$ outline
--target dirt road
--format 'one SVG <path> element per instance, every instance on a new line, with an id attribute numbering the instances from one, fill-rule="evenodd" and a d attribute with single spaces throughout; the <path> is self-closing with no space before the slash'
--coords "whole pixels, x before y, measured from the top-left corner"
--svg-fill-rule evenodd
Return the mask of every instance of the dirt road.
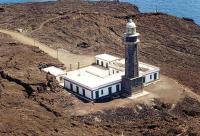
<path id="1" fill-rule="evenodd" d="M 84 105 L 85 104 L 77 106 L 71 112 L 72 115 L 83 115 L 91 113 L 95 113 L 95 112 L 99 111 L 103 112 L 103 110 L 108 110 L 113 108 L 113 109 L 121 107 L 126 107 L 130 104 L 143 104 L 152 105 L 154 98 L 158 98 L 165 102 L 165 103 L 176 104 L 187 95 L 191 96 L 192 98 L 194 97 L 190 89 L 180 84 L 175 80 L 167 77 L 163 75 L 161 75 L 160 80 L 149 85 L 144 88 L 144 91 L 148 92 L 148 94 L 137 98 L 131 98 L 132 96 L 126 99 L 121 98 L 115 99 L 111 101 L 103 103 L 99 103 Z M 200 99 L 196 97 L 195 98 L 200 101 Z"/>
<path id="2" fill-rule="evenodd" d="M 46 21 L 42 22 L 40 26 L 38 26 L 40 27 L 36 29 L 31 32 L 32 33 L 33 33 L 43 28 L 43 26 L 51 21 L 62 18 L 62 17 L 66 17 L 68 15 L 62 15 L 64 16 L 59 16 L 48 19 Z"/>
<path id="3" fill-rule="evenodd" d="M 70 70 L 70 66 L 72 69 L 76 69 L 78 66 L 78 62 L 82 62 L 80 64 L 80 67 L 86 66 L 91 64 L 94 60 L 93 56 L 83 55 L 79 55 L 71 53 L 69 51 L 62 49 L 56 49 L 58 50 L 53 49 L 42 43 L 34 39 L 17 32 L 12 31 L 8 30 L 4 30 L 0 29 L 0 32 L 11 36 L 13 39 L 26 45 L 34 46 L 38 47 L 43 51 L 54 58 L 56 58 L 65 65 L 66 69 L 66 70 Z M 71 67 L 70 65 L 71 63 Z"/>

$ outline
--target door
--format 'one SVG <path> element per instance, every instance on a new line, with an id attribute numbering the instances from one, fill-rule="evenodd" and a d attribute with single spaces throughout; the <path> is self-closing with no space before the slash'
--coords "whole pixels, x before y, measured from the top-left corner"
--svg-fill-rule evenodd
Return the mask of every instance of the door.
<path id="1" fill-rule="evenodd" d="M 109 94 L 110 96 L 112 93 L 112 87 L 110 87 L 108 88 Z"/>
<path id="2" fill-rule="evenodd" d="M 82 89 L 83 93 L 83 96 L 85 96 L 85 89 Z"/>
<path id="3" fill-rule="evenodd" d="M 158 79 L 157 78 L 157 73 L 154 73 L 154 80 Z"/>
<path id="4" fill-rule="evenodd" d="M 70 82 L 70 90 L 73 91 L 73 86 Z"/>
<path id="5" fill-rule="evenodd" d="M 103 61 L 101 61 L 101 66 L 103 66 Z"/>
<path id="6" fill-rule="evenodd" d="M 80 87 L 76 86 L 76 90 L 79 95 L 79 88 Z"/>
<path id="7" fill-rule="evenodd" d="M 143 82 L 144 84 L 146 82 L 145 78 L 146 79 L 145 75 L 143 78 Z"/>
<path id="8" fill-rule="evenodd" d="M 119 85 L 120 84 L 116 85 L 116 91 L 119 92 Z"/>
<path id="9" fill-rule="evenodd" d="M 99 65 L 99 60 L 97 60 L 97 65 Z"/>
<path id="10" fill-rule="evenodd" d="M 99 91 L 97 91 L 95 92 L 96 98 L 97 100 L 99 97 Z"/>

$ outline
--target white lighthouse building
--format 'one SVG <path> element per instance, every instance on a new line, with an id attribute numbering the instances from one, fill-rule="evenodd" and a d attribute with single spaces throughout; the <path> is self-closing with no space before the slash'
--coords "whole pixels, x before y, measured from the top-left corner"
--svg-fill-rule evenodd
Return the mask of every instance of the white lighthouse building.
<path id="1" fill-rule="evenodd" d="M 124 94 L 130 95 L 135 92 L 142 91 L 142 86 L 145 86 L 157 80 L 159 80 L 160 70 L 158 67 L 154 66 L 144 63 L 138 61 L 138 56 L 139 52 L 138 47 L 140 41 L 138 37 L 140 35 L 136 31 L 136 27 L 135 23 L 130 19 L 126 26 L 126 32 L 123 37 L 123 40 L 125 48 L 125 59 L 117 57 L 107 54 L 102 54 L 95 56 L 95 65 L 88 66 L 83 68 L 68 72 L 64 77 L 64 86 L 67 90 L 80 97 L 87 100 L 92 101 L 102 101 L 106 98 L 110 98 Z"/>

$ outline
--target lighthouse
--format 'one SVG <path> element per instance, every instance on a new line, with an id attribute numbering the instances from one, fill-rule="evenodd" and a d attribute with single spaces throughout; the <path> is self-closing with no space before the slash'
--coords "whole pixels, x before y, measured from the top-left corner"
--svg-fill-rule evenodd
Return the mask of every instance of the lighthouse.
<path id="1" fill-rule="evenodd" d="M 139 39 L 139 33 L 136 32 L 136 25 L 130 18 L 126 26 L 126 31 L 123 37 L 123 43 L 125 47 L 125 74 L 122 78 L 122 87 L 124 92 L 130 95 L 134 92 L 134 88 L 136 93 L 141 86 L 142 86 L 143 82 L 141 77 L 139 77 L 139 68 L 138 63 L 139 65 L 138 58 L 138 48 L 140 40 Z"/>
<path id="2" fill-rule="evenodd" d="M 160 70 L 158 67 L 138 61 L 139 49 L 139 44 L 140 42 L 139 37 L 139 33 L 137 33 L 135 23 L 130 19 L 126 26 L 126 30 L 122 37 L 125 48 L 124 53 L 125 58 L 120 58 L 117 56 L 113 56 L 109 54 L 100 54 L 95 56 L 95 64 L 78 69 L 71 71 L 67 72 L 67 74 L 63 75 L 64 81 L 64 87 L 69 91 L 82 99 L 89 101 L 100 102 L 104 102 L 110 99 L 116 98 L 116 96 L 128 97 L 131 95 L 142 92 L 143 88 L 143 83 L 145 86 L 150 84 L 154 81 L 159 80 Z M 144 92 L 141 96 L 143 96 Z M 135 95 L 138 97 L 139 95 Z"/>
<path id="3" fill-rule="evenodd" d="M 138 72 L 138 46 L 140 41 L 138 37 L 139 37 L 139 33 L 136 32 L 136 26 L 134 22 L 130 19 L 126 26 L 126 33 L 124 35 L 123 40 L 125 47 L 125 77 L 128 78 L 133 78 L 138 77 L 139 73 Z"/>

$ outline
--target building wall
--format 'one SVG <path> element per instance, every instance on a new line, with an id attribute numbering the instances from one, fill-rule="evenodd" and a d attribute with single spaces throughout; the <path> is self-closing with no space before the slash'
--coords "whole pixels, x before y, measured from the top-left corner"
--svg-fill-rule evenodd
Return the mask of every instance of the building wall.
<path id="1" fill-rule="evenodd" d="M 117 92 L 117 88 L 116 85 L 119 85 L 119 91 L 123 90 L 122 89 L 121 82 L 116 83 L 109 86 L 103 87 L 97 90 L 93 90 L 93 91 L 87 89 L 81 86 L 74 83 L 72 83 L 69 81 L 65 80 L 64 83 L 64 87 L 76 93 L 77 93 L 77 87 L 76 89 L 77 85 L 79 89 L 79 95 L 81 95 L 84 97 L 95 100 L 96 98 L 97 100 L 96 96 L 96 92 L 98 91 L 99 97 L 100 98 L 107 96 L 109 96 L 109 87 L 112 87 L 112 91 L 111 95 L 112 94 Z M 159 71 L 154 71 L 156 72 L 149 73 L 150 74 L 145 75 L 145 84 L 147 84 L 159 79 L 160 78 Z M 71 90 L 70 82 L 73 86 L 73 89 Z M 85 91 L 85 95 L 83 96 L 83 88 Z M 155 73 L 157 74 L 156 79 L 154 76 Z M 92 97 L 93 94 L 93 99 Z"/>
<path id="2" fill-rule="evenodd" d="M 121 82 L 114 84 L 113 85 L 104 87 L 97 90 L 93 91 L 93 99 L 96 99 L 96 93 L 98 90 L 99 94 L 99 98 L 104 97 L 109 95 L 109 87 L 112 87 L 112 94 L 117 92 L 116 84 L 117 85 L 119 85 L 119 91 L 121 91 Z"/>
<path id="3" fill-rule="evenodd" d="M 66 88 L 76 93 L 77 93 L 76 86 L 80 87 L 79 88 L 79 95 L 83 95 L 83 93 L 82 89 L 85 89 L 85 96 L 83 97 L 86 97 L 90 99 L 92 99 L 92 92 L 93 94 L 93 99 L 96 99 L 96 92 L 99 91 L 99 98 L 104 97 L 109 95 L 109 87 L 112 87 L 112 94 L 117 92 L 117 85 L 119 85 L 119 90 L 120 92 L 122 88 L 121 87 L 121 82 L 108 86 L 104 87 L 94 91 L 91 91 L 75 84 L 73 83 L 72 83 L 69 81 L 65 80 L 64 83 L 64 88 Z M 73 86 L 73 90 L 71 90 L 70 82 L 71 83 Z M 103 93 L 102 91 L 103 89 Z"/>
<path id="4" fill-rule="evenodd" d="M 128 78 L 134 78 L 138 77 L 139 73 L 138 66 L 139 62 L 138 64 L 138 45 L 139 44 L 135 43 L 137 39 L 137 35 L 136 37 L 127 37 L 125 38 L 125 42 L 129 42 L 124 44 L 126 45 L 125 48 L 125 77 Z M 128 41 L 128 39 L 130 40 L 132 41 Z"/>
<path id="5" fill-rule="evenodd" d="M 150 74 L 145 75 L 145 84 L 152 82 L 159 79 L 160 78 L 160 74 L 159 71 L 155 71 L 157 72 L 148 73 Z M 154 74 L 157 74 L 156 78 L 154 78 Z"/>
<path id="6" fill-rule="evenodd" d="M 69 81 L 65 80 L 64 81 L 64 88 L 70 89 L 70 85 Z"/>
<path id="7" fill-rule="evenodd" d="M 63 79 L 62 75 L 58 76 L 57 75 L 56 79 L 59 83 L 63 83 L 64 81 L 64 77 Z"/>
<path id="8" fill-rule="evenodd" d="M 96 57 L 96 64 L 101 66 L 106 67 L 108 68 L 109 62 L 104 60 L 98 59 Z M 98 60 L 99 63 L 97 63 Z M 102 64 L 103 61 L 103 66 Z"/>
<path id="9" fill-rule="evenodd" d="M 92 97 L 91 92 L 92 94 L 91 90 L 85 89 L 87 88 L 81 87 L 81 86 L 70 82 L 66 80 L 64 82 L 64 88 L 66 88 L 76 93 L 77 93 L 77 87 L 76 89 L 77 85 L 79 89 L 79 93 L 78 94 L 83 96 L 83 88 L 85 91 L 85 96 L 83 97 L 88 97 L 86 98 L 92 99 Z M 71 85 L 70 84 L 74 85 L 73 86 L 73 90 L 71 90 Z"/>
<path id="10" fill-rule="evenodd" d="M 120 72 L 120 71 L 111 67 L 109 67 L 109 71 L 110 75 L 112 75 Z"/>
<path id="11" fill-rule="evenodd" d="M 92 91 L 88 90 L 85 90 L 85 96 L 90 99 L 92 99 L 92 93 L 91 95 Z"/>

